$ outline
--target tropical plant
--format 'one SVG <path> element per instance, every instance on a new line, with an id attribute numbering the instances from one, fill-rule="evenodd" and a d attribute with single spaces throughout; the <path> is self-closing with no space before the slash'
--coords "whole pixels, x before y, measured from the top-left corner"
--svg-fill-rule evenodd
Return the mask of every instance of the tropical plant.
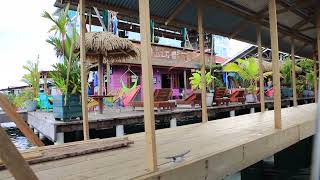
<path id="1" fill-rule="evenodd" d="M 193 88 L 191 89 L 202 89 L 201 80 L 201 71 L 197 71 L 193 73 L 192 72 L 192 77 L 189 78 L 191 87 Z M 206 86 L 208 90 L 210 89 L 210 85 L 215 78 L 211 75 L 211 71 L 210 71 L 205 74 Z"/>
<path id="2" fill-rule="evenodd" d="M 29 100 L 33 99 L 33 93 L 30 89 L 26 89 L 24 90 L 20 93 L 16 95 L 17 94 L 11 93 L 4 93 L 3 96 L 4 94 L 7 98 L 10 104 L 14 106 L 16 108 L 21 108 L 25 107 L 25 103 L 28 99 Z"/>
<path id="3" fill-rule="evenodd" d="M 301 59 L 297 60 L 297 65 L 299 65 L 303 71 L 303 73 L 305 76 L 303 77 L 305 84 L 305 86 L 307 86 L 311 88 L 312 89 L 314 85 L 314 72 L 313 68 L 314 64 L 314 61 L 310 59 L 304 58 L 305 59 Z"/>
<path id="4" fill-rule="evenodd" d="M 292 60 L 288 58 L 286 58 L 283 62 L 280 70 L 282 78 L 283 84 L 289 86 L 291 85 L 292 81 Z"/>
<path id="5" fill-rule="evenodd" d="M 53 24 L 49 30 L 49 34 L 50 32 L 54 32 L 54 36 L 50 36 L 48 40 L 46 41 L 52 44 L 53 43 L 56 49 L 56 53 L 59 54 L 63 52 L 64 46 L 65 37 L 67 33 L 67 26 L 69 25 L 70 21 L 68 14 L 70 4 L 68 3 L 64 10 L 60 11 L 59 16 L 56 18 L 51 15 L 46 11 L 43 12 L 42 17 L 47 19 L 51 21 Z"/>
<path id="6" fill-rule="evenodd" d="M 31 87 L 32 95 L 33 95 L 31 99 L 29 100 L 31 100 L 38 97 L 40 89 L 40 78 L 39 65 L 39 61 L 37 58 L 36 62 L 28 61 L 27 60 L 27 64 L 23 66 L 23 70 L 24 69 L 29 72 L 23 76 L 22 81 L 26 83 Z"/>
<path id="7" fill-rule="evenodd" d="M 55 19 L 48 13 L 44 11 L 43 16 L 53 22 L 54 25 L 50 28 L 49 32 L 54 31 L 54 35 L 49 37 L 47 40 L 47 42 L 55 47 L 56 52 L 57 56 L 63 59 L 62 63 L 58 63 L 53 65 L 54 71 L 50 74 L 56 87 L 60 90 L 63 95 L 65 95 L 65 104 L 68 96 L 75 94 L 80 94 L 81 92 L 80 67 L 78 62 L 79 60 L 79 52 L 75 52 L 75 49 L 78 45 L 78 34 L 76 30 L 76 23 L 72 22 L 67 13 L 69 9 L 69 5 L 64 9 L 64 10 L 60 12 L 59 17 Z M 72 27 L 72 31 L 67 34 L 67 27 Z"/>
<path id="8" fill-rule="evenodd" d="M 237 59 L 236 62 L 233 62 L 226 65 L 223 69 L 226 72 L 237 72 L 244 82 L 244 84 L 248 84 L 248 89 L 252 94 L 256 94 L 256 91 L 257 81 L 259 78 L 259 68 L 258 63 L 257 63 L 255 58 L 251 57 L 252 58 L 242 59 Z"/>

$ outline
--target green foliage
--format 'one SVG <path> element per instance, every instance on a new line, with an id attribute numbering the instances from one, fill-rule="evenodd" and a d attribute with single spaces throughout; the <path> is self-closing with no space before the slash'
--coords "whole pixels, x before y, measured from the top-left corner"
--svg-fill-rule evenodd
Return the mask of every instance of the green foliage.
<path id="1" fill-rule="evenodd" d="M 283 62 L 280 71 L 283 79 L 282 79 L 284 84 L 287 85 L 291 85 L 292 81 L 292 60 L 290 58 L 286 58 Z"/>
<path id="2" fill-rule="evenodd" d="M 32 99 L 37 98 L 39 94 L 40 88 L 40 79 L 39 64 L 39 60 L 38 60 L 34 63 L 31 61 L 27 61 L 27 64 L 23 66 L 23 70 L 24 69 L 29 72 L 23 76 L 22 81 L 28 84 L 31 88 L 32 94 L 34 96 L 30 98 Z"/>
<path id="3" fill-rule="evenodd" d="M 220 75 L 220 78 L 219 76 L 215 76 L 214 81 L 214 86 L 217 88 L 221 87 L 225 87 L 225 85 Z"/>
<path id="4" fill-rule="evenodd" d="M 217 71 L 222 70 L 222 65 L 220 64 L 214 64 L 216 65 L 212 65 L 211 68 L 212 71 Z"/>
<path id="5" fill-rule="evenodd" d="M 304 88 L 309 87 L 312 89 L 314 85 L 314 72 L 313 68 L 314 64 L 314 61 L 310 59 L 304 58 L 305 59 L 301 59 L 297 60 L 297 65 L 298 65 L 302 68 L 304 76 L 302 74 L 300 78 L 304 80 Z"/>
<path id="6" fill-rule="evenodd" d="M 27 89 L 21 92 L 21 93 L 17 95 L 12 93 L 4 94 L 8 99 L 11 105 L 17 108 L 23 108 L 25 106 L 25 102 L 28 100 L 33 100 L 33 93 L 31 89 Z"/>
<path id="7" fill-rule="evenodd" d="M 50 36 L 47 40 L 48 43 L 54 46 L 57 56 L 63 59 L 63 63 L 58 63 L 53 65 L 54 71 L 50 74 L 56 87 L 60 90 L 62 94 L 66 96 L 74 94 L 80 94 L 81 92 L 80 67 L 78 62 L 79 60 L 79 52 L 75 52 L 75 47 L 77 47 L 79 36 L 76 30 L 76 23 L 72 22 L 68 16 L 69 5 L 62 11 L 60 13 L 58 18 L 54 18 L 47 12 L 43 13 L 42 17 L 49 19 L 54 25 L 49 29 L 49 32 L 54 32 L 54 34 Z M 67 33 L 67 27 L 72 27 L 72 31 L 69 33 Z"/>
<path id="8" fill-rule="evenodd" d="M 234 72 L 238 73 L 241 78 L 243 79 L 244 83 L 249 85 L 249 87 L 247 87 L 251 93 L 255 94 L 257 81 L 259 78 L 259 66 L 255 58 L 249 58 L 245 59 L 237 59 L 236 62 L 230 63 L 225 66 L 224 66 L 223 70 L 226 72 Z"/>
<path id="9" fill-rule="evenodd" d="M 197 71 L 193 73 L 192 72 L 192 77 L 189 78 L 192 89 L 202 89 L 201 80 L 201 71 Z M 210 71 L 206 73 L 205 76 L 206 84 L 208 90 L 209 88 L 209 87 L 212 82 L 212 81 L 216 78 L 211 75 L 211 71 Z"/>

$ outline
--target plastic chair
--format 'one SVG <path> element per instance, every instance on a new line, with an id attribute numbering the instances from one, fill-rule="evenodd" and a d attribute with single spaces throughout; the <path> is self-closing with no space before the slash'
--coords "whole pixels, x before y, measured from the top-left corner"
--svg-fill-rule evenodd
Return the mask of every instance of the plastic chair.
<path id="1" fill-rule="evenodd" d="M 49 112 L 49 109 L 53 107 L 52 106 L 49 101 L 49 97 L 43 93 L 41 93 L 39 94 L 40 106 L 40 110 L 45 109 L 46 109 L 47 112 Z"/>

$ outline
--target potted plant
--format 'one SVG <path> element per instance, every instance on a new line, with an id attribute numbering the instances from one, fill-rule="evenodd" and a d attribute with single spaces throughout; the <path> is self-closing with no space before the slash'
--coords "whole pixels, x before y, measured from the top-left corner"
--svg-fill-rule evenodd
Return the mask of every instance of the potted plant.
<path id="1" fill-rule="evenodd" d="M 238 59 L 234 62 L 228 64 L 222 69 L 226 72 L 235 72 L 239 75 L 246 85 L 247 86 L 246 91 L 247 91 L 246 96 L 246 102 L 253 103 L 257 102 L 257 94 L 256 96 L 257 90 L 257 81 L 259 78 L 259 67 L 257 62 L 255 58 L 251 57 L 252 58 L 242 59 Z"/>
<path id="2" fill-rule="evenodd" d="M 20 99 L 24 100 L 25 104 L 25 106 L 28 112 L 35 111 L 37 108 L 38 101 L 35 99 L 38 97 L 40 89 L 40 77 L 39 66 L 39 62 L 38 60 L 34 63 L 30 61 L 27 61 L 27 64 L 23 66 L 23 70 L 24 68 L 28 73 L 23 76 L 22 81 L 29 85 L 30 87 L 30 91 L 27 91 L 22 94 L 20 98 Z"/>
<path id="3" fill-rule="evenodd" d="M 314 64 L 314 61 L 310 59 L 304 58 L 305 59 L 301 59 L 297 60 L 297 65 L 299 65 L 303 71 L 302 71 L 303 73 L 297 77 L 300 79 L 300 84 L 303 84 L 303 88 L 300 89 L 302 90 L 301 94 L 306 97 L 313 97 L 314 95 L 313 88 L 314 90 L 314 72 L 313 68 Z"/>
<path id="4" fill-rule="evenodd" d="M 211 71 L 210 71 L 205 74 L 206 85 L 207 93 L 207 98 L 206 100 L 207 106 L 212 106 L 214 94 L 210 91 L 212 80 L 213 82 L 214 78 L 211 74 Z M 189 78 L 191 86 L 193 90 L 202 89 L 201 80 L 201 71 L 197 71 L 193 73 L 192 72 L 192 77 Z"/>
<path id="5" fill-rule="evenodd" d="M 43 17 L 47 18 L 54 23 L 53 27 L 49 30 L 55 31 L 55 36 L 50 36 L 47 42 L 54 46 L 56 51 L 57 57 L 62 59 L 62 62 L 53 65 L 54 70 L 50 75 L 56 88 L 59 90 L 60 94 L 53 96 L 53 106 L 54 118 L 64 120 L 69 120 L 80 117 L 81 119 L 82 113 L 82 108 L 80 99 L 81 91 L 80 69 L 79 60 L 79 52 L 75 52 L 75 47 L 77 47 L 78 39 L 78 34 L 76 30 L 76 24 L 70 21 L 70 19 L 67 14 L 68 10 L 68 5 L 65 10 L 61 12 L 58 18 L 56 19 L 52 17 L 46 12 L 44 12 Z M 72 27 L 72 31 L 67 32 L 66 27 Z"/>

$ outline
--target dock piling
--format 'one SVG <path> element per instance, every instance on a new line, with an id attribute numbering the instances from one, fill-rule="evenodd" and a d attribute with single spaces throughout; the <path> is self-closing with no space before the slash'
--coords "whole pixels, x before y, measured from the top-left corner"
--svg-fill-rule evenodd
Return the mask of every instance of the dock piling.
<path id="1" fill-rule="evenodd" d="M 172 118 L 170 121 L 170 128 L 174 128 L 177 127 L 177 119 L 176 118 Z"/>
<path id="2" fill-rule="evenodd" d="M 235 117 L 235 110 L 231 110 L 233 111 L 230 111 L 230 117 Z"/>
<path id="3" fill-rule="evenodd" d="M 124 125 L 116 125 L 116 137 L 124 136 Z"/>
<path id="4" fill-rule="evenodd" d="M 53 144 L 57 145 L 60 144 L 64 144 L 64 133 L 57 133 L 56 136 L 56 142 Z"/>

